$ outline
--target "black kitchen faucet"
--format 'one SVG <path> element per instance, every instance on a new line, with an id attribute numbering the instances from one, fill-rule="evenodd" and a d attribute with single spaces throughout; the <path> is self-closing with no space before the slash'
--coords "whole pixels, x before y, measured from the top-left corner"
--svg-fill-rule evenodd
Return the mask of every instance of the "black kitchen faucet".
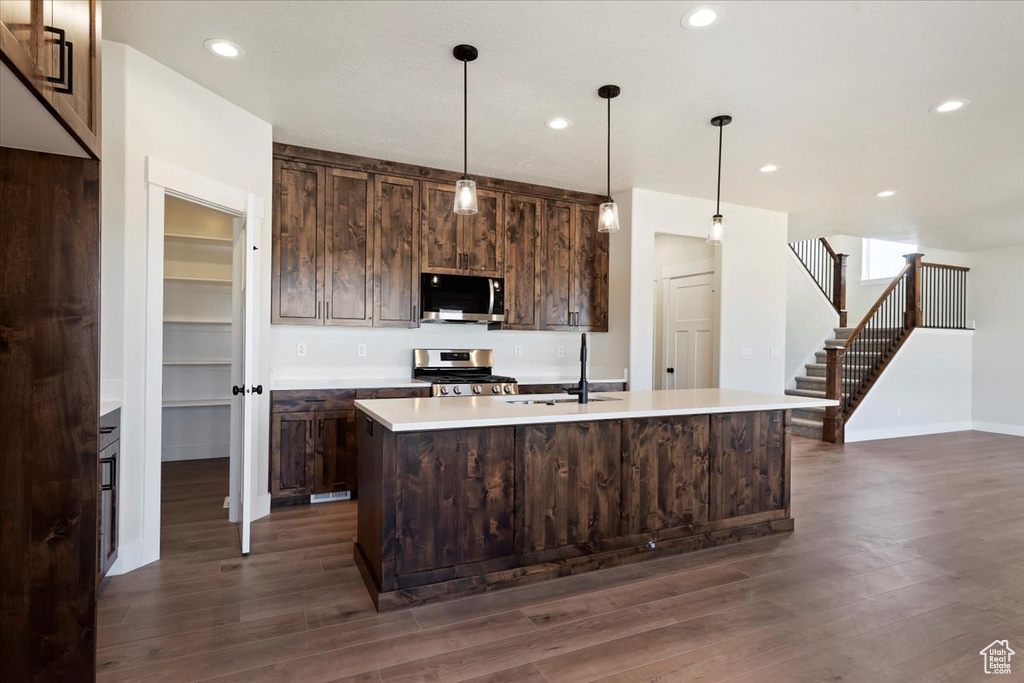
<path id="1" fill-rule="evenodd" d="M 581 333 L 581 340 L 580 359 L 581 367 L 581 374 L 578 387 L 567 389 L 567 393 L 578 396 L 578 402 L 586 405 L 589 401 L 589 383 L 586 376 L 587 354 L 587 337 L 586 333 Z"/>

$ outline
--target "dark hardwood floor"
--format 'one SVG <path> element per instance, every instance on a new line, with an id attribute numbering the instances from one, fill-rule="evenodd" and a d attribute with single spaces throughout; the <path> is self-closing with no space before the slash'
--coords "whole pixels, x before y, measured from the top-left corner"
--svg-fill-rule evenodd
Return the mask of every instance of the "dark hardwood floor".
<path id="1" fill-rule="evenodd" d="M 793 533 L 393 613 L 376 614 L 351 559 L 357 504 L 337 503 L 279 509 L 254 525 L 252 556 L 239 558 L 235 533 L 222 507 L 226 474 L 202 462 L 165 477 L 163 560 L 112 580 L 100 601 L 98 669 L 101 681 L 188 681 L 207 680 L 390 683 L 421 681 L 510 683 L 724 681 L 767 683 L 826 681 L 881 683 L 987 681 L 979 651 L 997 638 L 1018 651 L 1009 680 L 1024 681 L 1024 439 L 971 432 L 836 446 L 793 438 Z"/>

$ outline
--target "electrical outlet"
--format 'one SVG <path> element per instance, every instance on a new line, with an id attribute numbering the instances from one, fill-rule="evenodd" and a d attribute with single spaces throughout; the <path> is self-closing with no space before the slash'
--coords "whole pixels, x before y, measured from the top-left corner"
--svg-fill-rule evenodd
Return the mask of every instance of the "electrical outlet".
<path id="1" fill-rule="evenodd" d="M 558 346 L 557 349 L 557 357 L 560 358 L 564 358 L 565 352 L 564 347 L 562 346 Z"/>
<path id="2" fill-rule="evenodd" d="M 770 360 L 780 360 L 781 354 L 780 349 L 776 347 L 772 347 L 770 350 Z"/>
<path id="3" fill-rule="evenodd" d="M 749 360 L 753 358 L 752 349 L 749 347 L 742 347 L 740 350 L 740 360 Z"/>
<path id="4" fill-rule="evenodd" d="M 518 358 L 522 356 L 522 347 L 519 345 L 515 345 L 514 348 L 514 357 Z"/>
<path id="5" fill-rule="evenodd" d="M 298 357 L 305 357 L 307 354 L 307 344 L 303 342 L 297 343 L 296 352 Z"/>
<path id="6" fill-rule="evenodd" d="M 365 344 L 357 344 L 357 357 L 367 357 L 367 349 Z"/>

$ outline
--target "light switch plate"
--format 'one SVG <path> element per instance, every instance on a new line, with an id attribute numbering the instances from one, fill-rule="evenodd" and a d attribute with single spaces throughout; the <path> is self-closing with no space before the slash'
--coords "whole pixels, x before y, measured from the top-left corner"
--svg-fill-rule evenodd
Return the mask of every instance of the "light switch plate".
<path id="1" fill-rule="evenodd" d="M 740 360 L 749 360 L 753 358 L 752 349 L 749 347 L 741 347 L 740 352 Z"/>
<path id="2" fill-rule="evenodd" d="M 367 353 L 367 349 L 365 344 L 357 344 L 357 357 L 366 357 Z"/>
<path id="3" fill-rule="evenodd" d="M 565 353 L 564 346 L 558 346 L 557 349 L 557 357 L 560 358 L 564 358 Z"/>
<path id="4" fill-rule="evenodd" d="M 307 344 L 303 342 L 298 342 L 296 348 L 296 352 L 298 357 L 305 357 L 307 354 Z"/>
<path id="5" fill-rule="evenodd" d="M 522 356 L 522 347 L 519 345 L 515 345 L 514 348 L 514 357 L 518 358 Z"/>
<path id="6" fill-rule="evenodd" d="M 775 347 L 770 348 L 770 360 L 779 360 L 781 356 L 780 348 Z"/>

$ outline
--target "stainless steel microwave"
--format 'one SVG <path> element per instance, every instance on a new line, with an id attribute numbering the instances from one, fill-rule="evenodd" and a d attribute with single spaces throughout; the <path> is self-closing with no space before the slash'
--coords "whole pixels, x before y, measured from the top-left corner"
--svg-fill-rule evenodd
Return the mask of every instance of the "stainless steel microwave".
<path id="1" fill-rule="evenodd" d="M 473 276 L 423 273 L 421 277 L 420 295 L 421 299 L 422 322 L 477 323 L 499 323 L 504 321 L 504 279 Z"/>

